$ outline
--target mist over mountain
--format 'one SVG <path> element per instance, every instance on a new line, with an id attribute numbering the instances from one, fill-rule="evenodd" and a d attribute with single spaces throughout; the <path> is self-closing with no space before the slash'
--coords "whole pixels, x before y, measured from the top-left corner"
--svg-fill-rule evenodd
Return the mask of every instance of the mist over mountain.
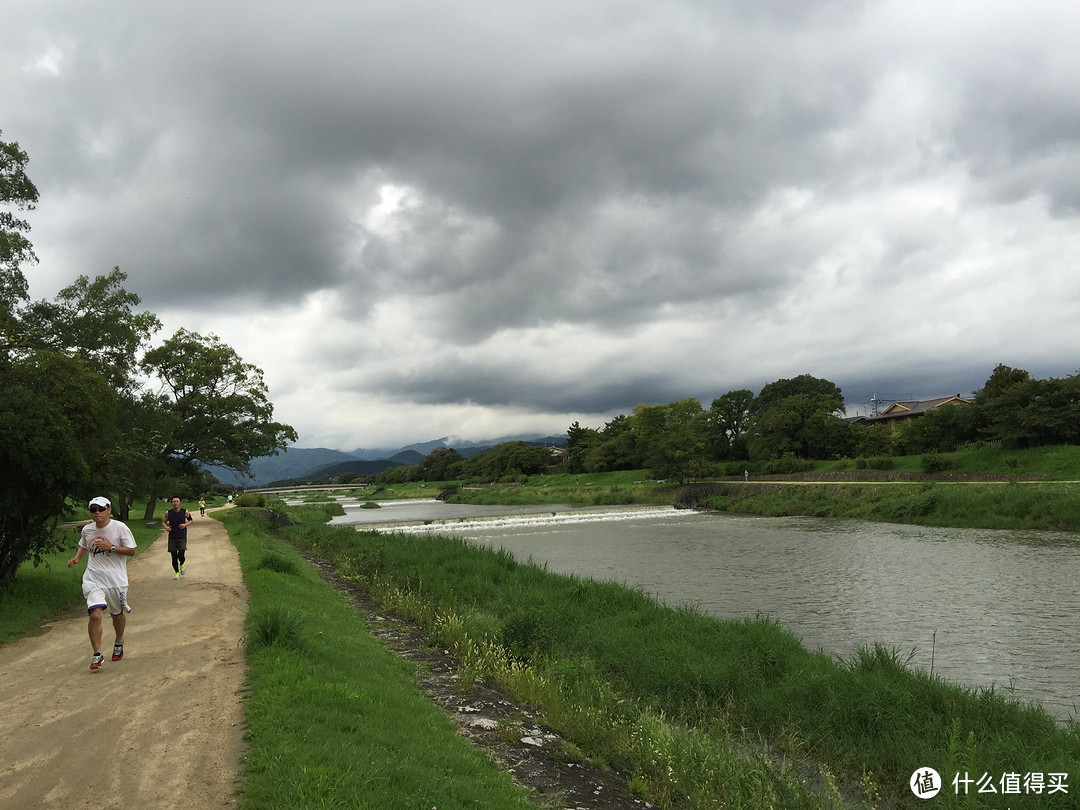
<path id="1" fill-rule="evenodd" d="M 517 435 L 507 435 L 487 440 L 471 441 L 451 435 L 428 441 L 395 448 L 358 448 L 350 453 L 357 458 L 370 460 L 390 458 L 404 451 L 416 451 L 423 458 L 439 446 L 455 449 L 465 458 L 485 451 L 501 443 L 512 441 L 524 441 L 534 444 L 552 445 L 565 447 L 567 435 L 555 436 L 541 436 L 537 434 L 519 434 Z"/>
<path id="2" fill-rule="evenodd" d="M 565 447 L 567 436 L 542 436 L 538 434 L 501 436 L 491 440 L 471 441 L 449 436 L 396 448 L 359 448 L 350 452 L 325 448 L 304 448 L 290 447 L 275 456 L 260 457 L 252 461 L 250 479 L 220 467 L 207 468 L 223 483 L 249 487 L 258 487 L 281 481 L 299 478 L 331 477 L 350 472 L 360 475 L 371 475 L 393 466 L 417 464 L 437 447 L 448 447 L 456 450 L 465 458 L 484 452 L 503 442 L 514 441 L 525 441 L 531 444 Z"/>

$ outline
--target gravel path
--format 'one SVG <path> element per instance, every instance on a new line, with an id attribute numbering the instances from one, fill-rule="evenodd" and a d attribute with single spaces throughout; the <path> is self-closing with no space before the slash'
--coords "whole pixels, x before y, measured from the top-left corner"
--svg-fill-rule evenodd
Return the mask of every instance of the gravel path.
<path id="1" fill-rule="evenodd" d="M 196 516 L 189 535 L 186 577 L 175 582 L 164 536 L 128 564 L 131 608 L 125 635 L 125 658 L 119 662 L 109 661 L 113 638 L 111 621 L 104 619 L 103 649 L 107 659 L 100 670 L 92 673 L 85 607 L 79 606 L 52 619 L 31 634 L 2 645 L 0 673 L 5 688 L 0 696 L 0 805 L 6 808 L 90 808 L 94 810 L 191 807 L 210 810 L 236 807 L 234 791 L 242 748 L 243 629 L 248 595 L 242 584 L 237 552 L 220 521 Z"/>

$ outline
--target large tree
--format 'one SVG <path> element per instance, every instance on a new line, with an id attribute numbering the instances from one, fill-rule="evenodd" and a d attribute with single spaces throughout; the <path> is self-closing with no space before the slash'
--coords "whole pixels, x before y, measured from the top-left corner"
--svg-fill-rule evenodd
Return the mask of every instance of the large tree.
<path id="1" fill-rule="evenodd" d="M 456 449 L 445 447 L 436 447 L 416 466 L 416 474 L 419 480 L 430 481 L 445 481 L 455 477 L 463 461 L 462 457 Z"/>
<path id="2" fill-rule="evenodd" d="M 160 328 L 160 321 L 153 313 L 136 311 L 140 297 L 122 287 L 128 276 L 115 266 L 109 274 L 91 279 L 84 275 L 58 293 L 54 302 L 40 301 L 28 306 L 22 318 L 27 339 L 38 345 L 80 356 L 90 363 L 119 391 L 135 387 L 134 371 L 138 354 Z"/>
<path id="3" fill-rule="evenodd" d="M 1005 387 L 1000 393 L 982 403 L 983 431 L 989 440 L 999 441 L 1007 448 L 1022 448 L 1059 444 L 1080 445 L 1080 375 L 1072 375 L 1065 378 L 1027 379 Z"/>
<path id="4" fill-rule="evenodd" d="M 642 466 L 637 437 L 629 417 L 621 414 L 607 422 L 602 430 L 597 433 L 597 441 L 587 452 L 584 462 L 584 469 L 587 473 L 637 469 Z"/>
<path id="5" fill-rule="evenodd" d="M 546 447 L 529 444 L 523 441 L 509 441 L 497 445 L 492 449 L 464 460 L 460 466 L 461 474 L 469 479 L 481 481 L 498 481 L 504 478 L 514 478 L 546 472 L 553 462 L 551 451 Z"/>
<path id="6" fill-rule="evenodd" d="M 1015 385 L 1029 381 L 1031 376 L 1026 370 L 1014 368 L 999 363 L 993 370 L 985 385 L 976 395 L 976 400 L 981 403 L 992 399 L 1003 394 L 1008 389 Z"/>
<path id="7" fill-rule="evenodd" d="M 709 437 L 709 452 L 716 460 L 727 460 L 742 459 L 746 457 L 746 442 L 745 437 L 749 423 L 750 413 L 755 399 L 753 393 L 747 389 L 732 390 L 713 400 L 708 415 Z"/>
<path id="8" fill-rule="evenodd" d="M 853 444 L 851 433 L 841 417 L 844 407 L 841 389 L 830 381 L 804 374 L 792 379 L 779 380 L 765 386 L 754 401 L 748 437 L 748 450 L 750 458 L 755 461 L 767 461 L 789 454 L 802 458 L 824 458 L 843 455 L 850 451 Z"/>
<path id="9" fill-rule="evenodd" d="M 704 475 L 708 470 L 705 453 L 708 431 L 705 412 L 697 399 L 690 398 L 664 405 L 637 405 L 630 419 L 644 463 L 654 478 L 663 479 L 673 478 L 682 481 Z"/>
<path id="10" fill-rule="evenodd" d="M 108 274 L 91 279 L 83 275 L 59 292 L 54 301 L 39 301 L 26 305 L 21 312 L 19 332 L 23 346 L 57 352 L 82 359 L 88 368 L 112 387 L 116 401 L 114 424 L 109 429 L 116 428 L 117 438 L 94 457 L 92 482 L 99 492 L 113 492 L 114 515 L 123 520 L 128 518 L 130 505 L 135 493 L 145 493 L 148 481 L 141 458 L 146 453 L 147 423 L 156 420 L 155 408 L 140 395 L 136 375 L 138 357 L 161 325 L 153 313 L 137 311 L 139 296 L 123 288 L 127 277 L 118 267 Z"/>
<path id="11" fill-rule="evenodd" d="M 591 450 L 602 441 L 598 431 L 594 429 L 581 427 L 576 420 L 567 430 L 567 441 L 568 473 L 580 473 L 586 471 L 585 460 Z"/>
<path id="12" fill-rule="evenodd" d="M 145 353 L 140 369 L 160 383 L 155 400 L 161 418 L 152 437 L 153 457 L 158 466 L 146 510 L 146 520 L 153 518 L 157 498 L 170 476 L 191 474 L 197 465 L 216 465 L 247 475 L 252 459 L 275 454 L 298 436 L 292 426 L 272 421 L 273 409 L 261 369 L 240 359 L 238 354 L 215 335 L 204 336 L 181 329 L 161 345 Z"/>
<path id="13" fill-rule="evenodd" d="M 0 591 L 14 580 L 19 565 L 28 558 L 37 563 L 43 555 L 56 549 L 56 525 L 65 513 L 67 497 L 84 498 L 93 479 L 95 462 L 103 456 L 115 436 L 115 394 L 105 380 L 79 358 L 45 350 L 23 352 L 14 362 L 5 358 L 0 375 Z"/>
<path id="14" fill-rule="evenodd" d="M 763 387 L 751 406 L 751 413 L 757 414 L 791 396 L 802 395 L 813 397 L 827 397 L 831 403 L 830 412 L 839 412 L 844 410 L 844 403 L 840 387 L 827 379 L 814 377 L 808 374 L 803 374 L 791 379 L 780 379 Z"/>
<path id="15" fill-rule="evenodd" d="M 86 434 L 96 428 L 79 405 L 79 390 L 87 391 L 92 404 L 103 404 L 106 399 L 89 370 L 77 360 L 50 352 L 40 352 L 26 340 L 19 316 L 29 290 L 21 265 L 37 261 L 27 235 L 29 223 L 15 213 L 34 209 L 39 193 L 25 171 L 29 158 L 16 142 L 0 142 L 0 206 L 14 210 L 0 210 L 0 591 L 12 581 L 20 563 L 28 557 L 37 561 L 48 550 L 53 528 L 63 511 L 66 495 L 84 481 L 88 471 L 83 438 L 90 444 L 101 434 Z"/>
<path id="16" fill-rule="evenodd" d="M 93 280 L 82 275 L 51 302 L 28 303 L 28 285 L 21 266 L 37 261 L 27 235 L 29 222 L 9 210 L 0 210 L 0 590 L 11 581 L 23 559 L 39 560 L 55 543 L 53 528 L 67 513 L 69 500 L 83 501 L 88 494 L 115 493 L 116 514 L 124 519 L 133 496 L 195 472 L 196 463 L 218 464 L 246 473 L 252 458 L 274 453 L 297 436 L 291 427 L 275 423 L 260 370 L 242 361 L 215 337 L 205 338 L 181 331 L 161 348 L 145 354 L 142 370 L 155 375 L 161 389 L 141 392 L 135 373 L 138 355 L 160 324 L 153 314 L 135 311 L 140 298 L 122 287 L 126 277 L 118 268 Z M 39 193 L 26 174 L 27 156 L 17 143 L 0 141 L 0 204 L 19 212 L 34 209 Z M 147 514 L 152 517 L 157 493 L 152 490 Z"/>
<path id="17" fill-rule="evenodd" d="M 20 265 L 37 262 L 31 243 L 25 235 L 30 229 L 29 223 L 9 210 L 0 210 L 0 335 L 4 340 L 5 347 L 11 343 L 11 331 L 14 307 L 17 303 L 26 299 L 28 286 Z M 5 142 L 0 139 L 0 205 L 13 206 L 16 211 L 32 210 L 38 200 L 38 191 L 26 172 L 28 157 L 17 142 Z"/>

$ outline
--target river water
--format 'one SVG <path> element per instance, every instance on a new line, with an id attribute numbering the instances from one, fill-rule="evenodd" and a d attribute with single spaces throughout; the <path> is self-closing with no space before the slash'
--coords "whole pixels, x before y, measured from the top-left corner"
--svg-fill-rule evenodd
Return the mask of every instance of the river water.
<path id="1" fill-rule="evenodd" d="M 799 636 L 807 648 L 848 659 L 860 645 L 878 642 L 911 656 L 910 664 L 960 684 L 1010 691 L 1023 700 L 1039 701 L 1060 720 L 1080 712 L 1080 536 L 1069 533 L 961 530 L 814 518 L 765 518 L 654 508 L 584 510 L 561 506 L 516 507 L 455 505 L 432 501 L 386 501 L 381 509 L 361 509 L 346 501 L 346 515 L 332 521 L 367 528 L 462 535 L 494 547 L 505 547 L 522 560 L 531 559 L 555 572 L 618 581 L 640 589 L 671 605 L 687 603 L 721 619 L 765 615 Z"/>

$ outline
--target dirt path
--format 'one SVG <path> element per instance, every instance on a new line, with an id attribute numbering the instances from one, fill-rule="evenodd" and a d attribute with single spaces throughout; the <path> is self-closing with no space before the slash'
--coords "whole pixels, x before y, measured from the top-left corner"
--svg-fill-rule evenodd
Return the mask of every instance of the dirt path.
<path id="1" fill-rule="evenodd" d="M 197 516 L 189 531 L 186 577 L 175 582 L 164 535 L 128 564 L 131 611 L 128 618 L 123 661 L 109 661 L 113 636 L 110 620 L 105 619 L 103 644 L 106 660 L 99 672 L 89 670 L 90 654 L 85 607 L 78 607 L 46 623 L 35 634 L 4 644 L 0 656 L 0 677 L 5 687 L 0 698 L 0 808 L 101 809 L 112 808 L 235 808 L 234 786 L 242 747 L 241 691 L 244 675 L 241 639 L 248 595 L 242 584 L 237 553 L 220 521 Z"/>

